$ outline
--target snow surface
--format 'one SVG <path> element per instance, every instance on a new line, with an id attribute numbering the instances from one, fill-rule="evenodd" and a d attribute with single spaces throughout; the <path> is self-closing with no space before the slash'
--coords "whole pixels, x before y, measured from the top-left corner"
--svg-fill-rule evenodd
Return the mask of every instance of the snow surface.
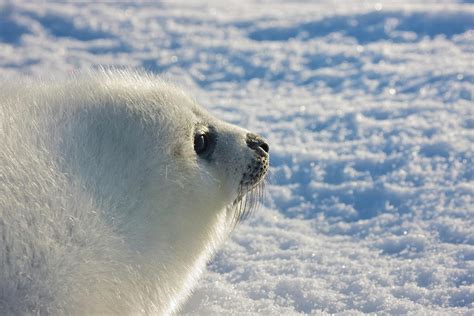
<path id="1" fill-rule="evenodd" d="M 15 2 L 0 4 L 0 76 L 5 77 L 19 73 L 41 75 L 103 65 L 119 67 L 140 67 L 152 72 L 160 73 L 183 86 L 217 116 L 264 135 L 270 143 L 272 169 L 263 206 L 241 225 L 211 263 L 183 312 L 202 314 L 255 313 L 280 314 L 327 313 L 474 314 L 474 5 L 467 3 L 398 1 L 389 5 L 370 1 L 336 2 L 238 0 L 234 1 L 183 1 L 134 4 L 72 4 Z"/>

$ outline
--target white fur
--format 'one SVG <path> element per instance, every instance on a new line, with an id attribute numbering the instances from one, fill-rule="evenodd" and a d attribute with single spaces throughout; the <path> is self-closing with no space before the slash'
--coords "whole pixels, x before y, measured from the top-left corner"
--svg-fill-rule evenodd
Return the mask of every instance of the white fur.
<path id="1" fill-rule="evenodd" d="M 246 131 L 218 120 L 208 114 L 180 90 L 153 76 L 134 72 L 100 71 L 77 75 L 67 80 L 25 81 L 18 83 L 3 83 L 0 87 L 0 314 L 170 314 L 178 309 L 215 249 L 232 229 L 233 209 L 229 206 L 236 198 L 242 173 L 254 155 L 245 142 Z M 219 136 L 212 162 L 197 158 L 193 145 L 196 123 L 205 126 L 212 125 Z"/>

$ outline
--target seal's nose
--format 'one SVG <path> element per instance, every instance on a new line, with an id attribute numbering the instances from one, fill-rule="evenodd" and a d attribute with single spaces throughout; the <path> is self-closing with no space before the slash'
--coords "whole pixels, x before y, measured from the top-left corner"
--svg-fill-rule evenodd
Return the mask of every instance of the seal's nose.
<path id="1" fill-rule="evenodd" d="M 248 133 L 246 138 L 246 142 L 248 146 L 248 147 L 256 151 L 262 150 L 266 153 L 270 152 L 269 151 L 269 146 L 262 137 L 259 136 L 255 134 L 249 133 Z"/>

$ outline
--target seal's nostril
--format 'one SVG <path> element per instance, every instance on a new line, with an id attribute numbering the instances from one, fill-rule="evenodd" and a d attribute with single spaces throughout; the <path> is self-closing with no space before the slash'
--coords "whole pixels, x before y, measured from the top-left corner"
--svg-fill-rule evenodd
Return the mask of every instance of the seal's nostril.
<path id="1" fill-rule="evenodd" d="M 266 143 L 264 142 L 259 145 L 260 149 L 261 147 L 267 154 L 269 151 L 269 145 Z"/>
<path id="2" fill-rule="evenodd" d="M 246 142 L 249 148 L 256 150 L 259 148 L 261 148 L 264 152 L 268 153 L 269 149 L 269 145 L 259 136 L 254 134 L 249 133 L 246 138 Z"/>

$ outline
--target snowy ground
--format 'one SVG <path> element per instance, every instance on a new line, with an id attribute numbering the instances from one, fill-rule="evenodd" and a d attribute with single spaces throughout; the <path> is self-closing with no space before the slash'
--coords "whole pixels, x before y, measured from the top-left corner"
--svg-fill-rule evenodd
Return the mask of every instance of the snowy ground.
<path id="1" fill-rule="evenodd" d="M 272 169 L 264 204 L 248 221 L 240 225 L 209 267 L 184 311 L 203 315 L 248 312 L 278 314 L 359 312 L 474 315 L 474 5 L 467 3 L 424 3 L 409 1 L 389 5 L 366 1 L 342 2 L 339 6 L 329 2 L 240 0 L 231 5 L 229 1 L 188 1 L 157 4 L 34 4 L 30 3 L 0 4 L 0 76 L 5 77 L 18 72 L 37 75 L 107 65 L 122 67 L 140 67 L 166 76 L 185 87 L 206 107 L 223 119 L 246 127 L 267 137 L 270 143 Z"/>

